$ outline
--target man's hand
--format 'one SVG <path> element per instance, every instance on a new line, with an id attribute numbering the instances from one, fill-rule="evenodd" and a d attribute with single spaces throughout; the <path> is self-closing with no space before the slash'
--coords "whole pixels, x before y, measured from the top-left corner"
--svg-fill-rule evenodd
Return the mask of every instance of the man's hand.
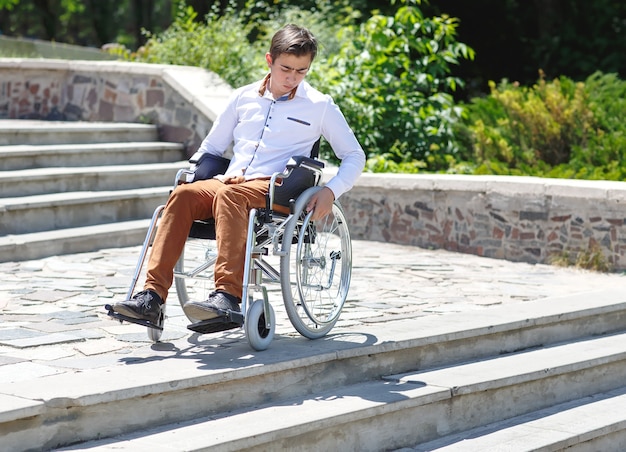
<path id="1" fill-rule="evenodd" d="M 314 212 L 311 218 L 313 221 L 321 219 L 328 215 L 332 210 L 332 206 L 335 199 L 334 194 L 331 189 L 324 187 L 312 196 L 309 202 L 306 207 L 306 211 L 309 212 L 313 210 Z"/>

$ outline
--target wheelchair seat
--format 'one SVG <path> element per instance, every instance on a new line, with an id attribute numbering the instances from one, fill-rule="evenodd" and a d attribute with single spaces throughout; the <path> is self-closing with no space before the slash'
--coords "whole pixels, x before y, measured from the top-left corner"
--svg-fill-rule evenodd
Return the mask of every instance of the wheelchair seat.
<path id="1" fill-rule="evenodd" d="M 273 199 L 271 210 L 273 214 L 288 215 L 293 203 L 306 189 L 318 185 L 321 180 L 321 171 L 324 167 L 324 163 L 312 157 L 296 156 L 289 160 L 283 173 L 280 177 L 272 178 L 273 187 L 271 187 L 268 196 Z M 188 170 L 182 170 L 177 177 L 177 184 L 208 179 L 225 172 L 231 160 L 225 158 L 206 153 L 200 154 L 196 153 L 189 161 L 196 166 L 192 176 Z M 213 218 L 201 220 L 195 220 L 189 232 L 189 237 L 203 239 L 215 239 L 215 223 Z M 319 139 L 312 149 L 311 155 L 316 156 L 318 151 Z"/>

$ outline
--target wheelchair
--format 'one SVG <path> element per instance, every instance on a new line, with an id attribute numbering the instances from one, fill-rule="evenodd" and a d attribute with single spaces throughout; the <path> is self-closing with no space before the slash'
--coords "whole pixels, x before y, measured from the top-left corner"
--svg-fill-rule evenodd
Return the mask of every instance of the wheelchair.
<path id="1" fill-rule="evenodd" d="M 330 214 L 319 221 L 311 221 L 312 212 L 306 213 L 306 207 L 312 195 L 321 188 L 323 163 L 316 159 L 320 141 L 312 149 L 311 157 L 296 157 L 291 159 L 283 171 L 273 174 L 270 181 L 265 208 L 250 210 L 246 243 L 241 312 L 225 311 L 217 318 L 201 321 L 186 315 L 191 323 L 187 329 L 203 334 L 241 327 L 251 347 L 258 351 L 267 349 L 275 335 L 276 317 L 268 295 L 267 283 L 279 284 L 286 313 L 295 330 L 306 338 L 315 339 L 325 336 L 338 321 L 349 291 L 352 266 L 351 242 L 347 222 L 341 205 L 335 200 Z M 191 300 L 206 300 L 214 288 L 213 271 L 217 253 L 214 221 L 210 219 L 194 221 L 182 252 L 174 268 L 174 284 L 181 308 Z M 196 154 L 189 161 L 196 169 L 182 169 L 177 173 L 173 190 L 180 184 L 208 178 L 224 172 L 230 160 L 206 154 Z M 161 205 L 155 209 L 127 295 L 132 296 L 157 229 L 160 216 L 165 206 Z M 158 324 L 128 318 L 113 311 L 110 305 L 106 306 L 109 315 L 121 321 L 125 320 L 147 326 L 149 340 L 157 343 L 160 339 L 164 328 L 166 304 Z"/>

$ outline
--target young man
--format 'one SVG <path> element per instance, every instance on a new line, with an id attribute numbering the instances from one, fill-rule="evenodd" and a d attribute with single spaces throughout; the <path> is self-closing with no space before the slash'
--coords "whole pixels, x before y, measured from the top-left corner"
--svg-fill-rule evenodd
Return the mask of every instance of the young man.
<path id="1" fill-rule="evenodd" d="M 270 49 L 265 56 L 270 73 L 262 80 L 235 90 L 224 112 L 219 115 L 198 151 L 221 156 L 232 142 L 234 155 L 226 172 L 212 179 L 180 185 L 172 193 L 163 212 L 150 256 L 144 290 L 134 295 L 132 299 L 116 303 L 112 309 L 123 315 L 156 323 L 173 280 L 173 268 L 183 248 L 193 221 L 197 219 L 215 218 L 218 254 L 214 269 L 215 291 L 206 301 L 189 302 L 183 308 L 191 318 L 207 320 L 218 316 L 218 310 L 240 311 L 249 209 L 264 207 L 271 175 L 283 170 L 291 156 L 309 156 L 313 145 L 321 135 L 328 141 L 341 163 L 338 173 L 311 198 L 306 211 L 314 210 L 313 219 L 320 219 L 331 212 L 333 201 L 352 187 L 364 168 L 365 155 L 344 117 L 331 98 L 312 88 L 304 79 L 317 53 L 317 41 L 307 29 L 288 24 L 273 36 Z"/>

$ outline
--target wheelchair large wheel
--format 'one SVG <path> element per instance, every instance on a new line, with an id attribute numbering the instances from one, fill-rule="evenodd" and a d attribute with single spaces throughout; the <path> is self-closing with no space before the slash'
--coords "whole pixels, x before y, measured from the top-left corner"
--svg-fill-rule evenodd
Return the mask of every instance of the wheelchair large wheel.
<path id="1" fill-rule="evenodd" d="M 304 214 L 304 208 L 311 193 L 303 200 L 299 198 L 296 208 L 296 218 L 286 226 L 283 239 L 283 252 L 287 251 L 281 258 L 281 285 L 286 311 L 293 326 L 300 334 L 310 339 L 321 338 L 330 331 L 338 320 L 347 296 L 350 283 L 352 263 L 351 243 L 347 223 L 341 206 L 335 201 L 331 213 L 321 220 L 313 222 L 311 218 L 312 213 Z"/>
<path id="2" fill-rule="evenodd" d="M 210 293 L 214 291 L 214 265 L 217 254 L 216 241 L 209 239 L 201 239 L 188 237 L 183 250 L 175 266 L 174 273 L 176 291 L 181 307 L 190 301 L 203 301 L 209 298 Z M 193 323 L 200 321 L 188 316 L 189 320 Z"/>

